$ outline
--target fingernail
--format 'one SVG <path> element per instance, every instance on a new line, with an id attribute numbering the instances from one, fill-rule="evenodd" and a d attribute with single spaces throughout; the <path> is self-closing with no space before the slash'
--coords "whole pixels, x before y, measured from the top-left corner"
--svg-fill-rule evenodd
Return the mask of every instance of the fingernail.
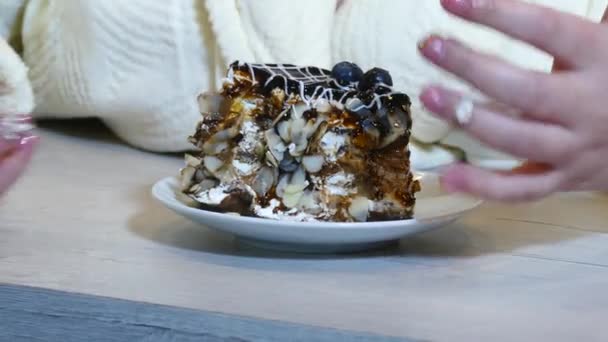
<path id="1" fill-rule="evenodd" d="M 436 35 L 432 35 L 421 41 L 418 45 L 419 49 L 424 56 L 429 59 L 435 62 L 441 61 L 445 55 L 445 40 L 441 37 Z"/>
<path id="2" fill-rule="evenodd" d="M 441 3 L 444 8 L 450 11 L 454 11 L 461 12 L 466 10 L 470 10 L 473 6 L 473 0 L 441 0 Z"/>
<path id="3" fill-rule="evenodd" d="M 440 89 L 434 85 L 423 90 L 420 96 L 421 101 L 426 108 L 434 112 L 440 111 L 445 107 L 445 102 Z"/>
<path id="4" fill-rule="evenodd" d="M 472 10 L 490 8 L 492 7 L 493 1 L 491 0 L 441 0 L 442 6 L 449 11 L 456 14 L 469 14 Z"/>

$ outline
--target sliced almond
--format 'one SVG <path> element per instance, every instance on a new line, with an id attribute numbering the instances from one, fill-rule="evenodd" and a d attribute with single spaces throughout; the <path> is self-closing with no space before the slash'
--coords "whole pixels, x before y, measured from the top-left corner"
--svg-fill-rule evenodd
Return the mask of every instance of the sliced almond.
<path id="1" fill-rule="evenodd" d="M 276 190 L 275 190 L 278 197 L 281 198 L 284 196 L 286 187 L 289 185 L 289 180 L 290 176 L 286 174 L 285 174 L 281 176 L 276 188 Z"/>
<path id="2" fill-rule="evenodd" d="M 303 117 L 303 113 L 308 110 L 309 110 L 309 108 L 305 103 L 301 102 L 298 103 L 292 106 L 292 120 L 295 119 L 300 119 Z"/>
<path id="3" fill-rule="evenodd" d="M 289 111 L 289 108 L 281 112 L 273 121 L 272 126 L 274 127 L 286 116 Z"/>
<path id="4" fill-rule="evenodd" d="M 203 160 L 204 165 L 206 169 L 213 173 L 214 172 L 215 172 L 224 165 L 224 162 L 218 158 L 214 156 L 205 156 Z"/>
<path id="5" fill-rule="evenodd" d="M 297 118 L 289 120 L 290 126 L 291 141 L 295 142 L 300 140 L 303 135 L 304 129 L 307 123 L 303 118 Z"/>
<path id="6" fill-rule="evenodd" d="M 229 146 L 227 142 L 223 141 L 224 142 L 213 143 L 209 141 L 203 145 L 203 152 L 208 155 L 217 155 L 221 153 L 226 150 Z"/>
<path id="7" fill-rule="evenodd" d="M 217 186 L 218 185 L 216 181 L 210 179 L 206 179 L 199 183 L 200 191 L 205 191 L 213 188 Z"/>
<path id="8" fill-rule="evenodd" d="M 327 99 L 322 98 L 320 99 L 319 99 L 315 102 L 314 107 L 318 112 L 323 113 L 327 113 L 331 111 L 332 107 L 330 103 Z"/>
<path id="9" fill-rule="evenodd" d="M 237 126 L 236 125 L 218 132 L 211 137 L 211 140 L 217 142 L 227 141 L 234 138 L 235 137 L 239 134 L 239 130 Z"/>
<path id="10" fill-rule="evenodd" d="M 285 192 L 282 203 L 288 208 L 295 208 L 298 204 L 300 200 L 300 199 L 303 195 L 304 194 L 300 191 L 301 192 L 289 193 Z"/>
<path id="11" fill-rule="evenodd" d="M 294 173 L 291 178 L 290 181 L 290 185 L 293 185 L 297 187 L 301 190 L 307 187 L 308 186 L 308 182 L 306 179 L 306 173 L 304 168 L 303 167 L 299 167 Z"/>
<path id="12" fill-rule="evenodd" d="M 305 210 L 314 208 L 318 206 L 315 200 L 313 193 L 310 191 L 305 191 L 302 195 L 297 205 L 298 207 L 299 208 Z"/>
<path id="13" fill-rule="evenodd" d="M 251 186 L 258 196 L 262 197 L 265 196 L 275 183 L 276 179 L 275 180 L 275 175 L 273 171 L 270 167 L 263 167 L 257 173 Z"/>
<path id="14" fill-rule="evenodd" d="M 311 138 L 318 128 L 323 121 L 322 119 L 317 119 L 313 120 L 309 120 L 306 124 L 303 130 L 303 132 L 307 139 Z"/>
<path id="15" fill-rule="evenodd" d="M 360 196 L 354 198 L 351 203 L 348 209 L 349 214 L 358 222 L 366 222 L 368 218 L 369 214 L 369 199 L 366 197 Z"/>
<path id="16" fill-rule="evenodd" d="M 202 168 L 198 168 L 194 176 L 194 181 L 198 183 L 202 182 L 205 178 L 207 178 L 203 169 Z"/>
<path id="17" fill-rule="evenodd" d="M 202 163 L 202 159 L 195 157 L 189 154 L 186 154 L 185 157 L 185 161 L 188 166 L 197 167 Z"/>
<path id="18" fill-rule="evenodd" d="M 291 142 L 291 130 L 289 121 L 281 121 L 277 126 L 277 130 L 279 135 L 283 141 L 287 143 Z"/>
<path id="19" fill-rule="evenodd" d="M 212 92 L 206 92 L 199 95 L 197 99 L 200 113 L 204 114 L 215 113 L 219 112 L 224 97 L 220 94 Z"/>
<path id="20" fill-rule="evenodd" d="M 282 161 L 285 150 L 287 149 L 281 138 L 273 129 L 269 129 L 264 133 L 268 149 L 267 153 L 270 152 L 276 161 L 275 168 Z"/>
<path id="21" fill-rule="evenodd" d="M 194 194 L 196 195 L 202 192 L 201 187 L 199 184 L 195 184 L 189 188 L 188 191 L 189 194 Z"/>
<path id="22" fill-rule="evenodd" d="M 308 144 L 308 140 L 305 135 L 301 132 L 297 137 L 296 139 L 294 136 L 293 142 L 288 148 L 291 155 L 295 157 L 300 157 L 306 151 Z"/>
<path id="23" fill-rule="evenodd" d="M 325 160 L 324 156 L 320 155 L 312 155 L 310 156 L 304 156 L 302 159 L 302 165 L 307 172 L 311 173 L 315 173 L 320 172 L 322 168 L 325 161 Z"/>
<path id="24" fill-rule="evenodd" d="M 194 167 L 189 166 L 184 168 L 181 171 L 181 187 L 182 191 L 186 190 L 191 186 L 193 178 L 195 174 L 196 170 Z"/>
<path id="25" fill-rule="evenodd" d="M 268 165 L 274 167 L 274 168 L 278 168 L 279 166 L 279 162 L 275 156 L 270 152 L 272 151 L 267 151 L 265 155 L 265 159 Z"/>
<path id="26" fill-rule="evenodd" d="M 324 119 L 323 121 L 319 121 L 317 129 L 315 131 L 310 138 L 307 148 L 305 152 L 308 153 L 313 150 L 317 149 L 323 136 L 324 136 L 328 129 L 329 125 Z"/>

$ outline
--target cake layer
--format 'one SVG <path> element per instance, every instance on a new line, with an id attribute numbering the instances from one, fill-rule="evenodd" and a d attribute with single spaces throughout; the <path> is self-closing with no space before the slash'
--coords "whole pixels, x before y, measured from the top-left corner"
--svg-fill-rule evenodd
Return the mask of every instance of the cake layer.
<path id="1" fill-rule="evenodd" d="M 318 68 L 276 64 L 264 65 L 234 62 L 230 67 L 222 91 L 217 94 L 201 94 L 199 101 L 203 118 L 190 140 L 198 149 L 198 154 L 187 156 L 187 166 L 182 170 L 183 190 L 206 209 L 274 219 L 305 221 L 359 221 L 404 219 L 412 217 L 418 185 L 410 170 L 408 145 L 411 126 L 410 101 L 406 94 L 393 92 L 390 73 L 377 67 L 365 73 L 352 63 L 339 63 L 331 71 Z"/>

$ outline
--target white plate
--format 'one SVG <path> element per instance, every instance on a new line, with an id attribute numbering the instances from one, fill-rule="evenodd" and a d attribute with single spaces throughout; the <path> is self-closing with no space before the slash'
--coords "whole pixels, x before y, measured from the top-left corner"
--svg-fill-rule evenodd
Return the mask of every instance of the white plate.
<path id="1" fill-rule="evenodd" d="M 305 222 L 289 222 L 224 214 L 194 208 L 188 205 L 188 200 L 179 190 L 179 182 L 177 178 L 171 177 L 160 180 L 153 187 L 152 192 L 155 198 L 175 212 L 191 220 L 209 228 L 235 235 L 244 243 L 267 249 L 296 252 L 327 253 L 360 251 L 375 248 L 389 244 L 409 235 L 439 227 L 452 222 L 481 204 L 480 200 L 457 194 L 441 193 L 437 176 L 433 174 L 422 174 L 422 191 L 418 194 L 414 218 L 409 220 L 357 223 Z"/>

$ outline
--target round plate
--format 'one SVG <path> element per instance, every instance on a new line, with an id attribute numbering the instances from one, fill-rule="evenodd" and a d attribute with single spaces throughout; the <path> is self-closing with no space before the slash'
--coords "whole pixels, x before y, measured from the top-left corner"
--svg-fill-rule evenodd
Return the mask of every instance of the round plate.
<path id="1" fill-rule="evenodd" d="M 417 196 L 414 219 L 382 222 L 346 223 L 322 222 L 290 222 L 242 216 L 212 212 L 192 207 L 188 198 L 179 191 L 179 179 L 171 177 L 160 180 L 153 187 L 152 192 L 155 198 L 175 212 L 193 221 L 212 229 L 232 234 L 246 244 L 267 249 L 295 252 L 318 253 L 352 252 L 378 248 L 392 243 L 406 236 L 439 227 L 452 222 L 481 204 L 481 200 L 458 194 L 446 194 L 440 190 L 438 178 L 435 174 L 421 174 L 422 191 Z"/>

